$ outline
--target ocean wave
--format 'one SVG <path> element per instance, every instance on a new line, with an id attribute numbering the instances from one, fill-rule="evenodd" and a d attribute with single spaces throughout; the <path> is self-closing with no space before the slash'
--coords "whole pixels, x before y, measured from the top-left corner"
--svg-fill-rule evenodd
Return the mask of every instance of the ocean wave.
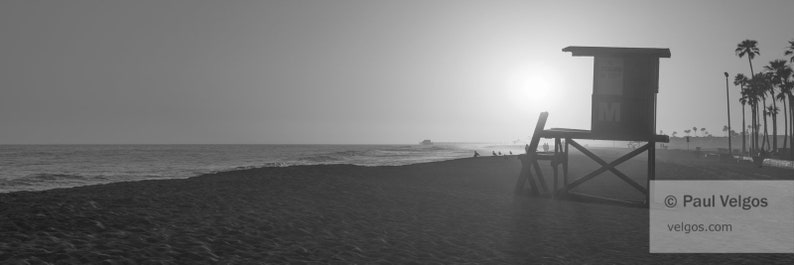
<path id="1" fill-rule="evenodd" d="M 87 179 L 86 177 L 81 175 L 65 174 L 40 173 L 36 174 L 32 174 L 18 179 L 31 180 L 50 181 L 57 180 L 83 180 Z"/>
<path id="2" fill-rule="evenodd" d="M 291 166 L 292 164 L 284 162 L 269 162 L 261 165 L 261 167 L 284 167 Z"/>
<path id="3" fill-rule="evenodd" d="M 55 188 L 79 186 L 107 182 L 109 181 L 102 181 L 82 175 L 70 174 L 37 173 L 36 173 L 17 178 L 7 179 L 0 179 L 0 192 L 24 190 L 41 190 Z"/>
<path id="4" fill-rule="evenodd" d="M 366 155 L 370 150 L 361 151 L 349 150 L 343 150 L 345 151 L 341 151 L 333 152 L 328 154 L 329 157 L 350 157 Z"/>
<path id="5" fill-rule="evenodd" d="M 415 151 L 413 152 L 408 152 L 400 150 L 374 150 L 372 153 L 376 155 L 410 155 L 411 153 L 415 153 Z"/>
<path id="6" fill-rule="evenodd" d="M 326 162 L 332 162 L 339 161 L 342 159 L 339 157 L 337 157 L 329 155 L 317 155 L 315 156 L 309 156 L 301 158 L 300 160 L 304 161 L 315 162 L 321 162 L 319 163 Z"/>

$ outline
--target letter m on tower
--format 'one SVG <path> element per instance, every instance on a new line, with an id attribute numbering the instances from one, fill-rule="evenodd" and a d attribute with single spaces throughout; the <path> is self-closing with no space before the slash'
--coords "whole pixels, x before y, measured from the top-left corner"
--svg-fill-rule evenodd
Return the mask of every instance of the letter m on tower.
<path id="1" fill-rule="evenodd" d="M 597 111 L 598 115 L 598 121 L 615 122 L 621 122 L 621 112 L 620 110 L 621 106 L 621 102 L 605 102 L 597 102 L 599 103 Z"/>

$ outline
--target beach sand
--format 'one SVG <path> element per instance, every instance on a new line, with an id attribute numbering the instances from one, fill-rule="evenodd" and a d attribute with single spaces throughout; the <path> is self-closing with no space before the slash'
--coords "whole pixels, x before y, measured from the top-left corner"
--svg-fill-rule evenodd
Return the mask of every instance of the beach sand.
<path id="1" fill-rule="evenodd" d="M 205 175 L 188 179 L 129 182 L 36 192 L 0 193 L 0 263 L 37 264 L 254 264 L 268 263 L 363 264 L 461 264 L 715 264 L 734 263 L 791 264 L 794 255 L 768 254 L 648 254 L 648 210 L 642 208 L 568 201 L 537 197 L 514 196 L 513 190 L 521 165 L 515 157 L 482 157 L 395 167 L 364 167 L 345 165 L 309 166 L 253 169 Z M 734 164 L 702 159 L 691 160 L 692 153 L 680 151 L 659 151 L 657 167 L 657 179 L 792 179 L 792 171 L 774 168 L 755 168 L 748 163 Z M 582 186 L 578 191 L 617 198 L 641 200 L 644 196 L 608 173 Z M 618 168 L 644 184 L 645 160 L 643 155 Z M 570 176 L 582 176 L 597 166 L 583 155 L 572 155 Z M 620 151 L 604 149 L 598 153 L 614 159 Z"/>

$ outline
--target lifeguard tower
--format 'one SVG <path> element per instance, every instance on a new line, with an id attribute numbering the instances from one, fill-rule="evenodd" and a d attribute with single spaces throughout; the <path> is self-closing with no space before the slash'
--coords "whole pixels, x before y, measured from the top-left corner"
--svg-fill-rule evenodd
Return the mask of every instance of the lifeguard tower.
<path id="1" fill-rule="evenodd" d="M 526 155 L 520 156 L 522 167 L 516 187 L 516 193 L 525 193 L 525 184 L 529 182 L 532 194 L 539 194 L 532 171 L 533 166 L 541 189 L 548 190 L 537 161 L 549 159 L 554 170 L 554 185 L 552 194 L 556 196 L 597 197 L 569 192 L 574 188 L 608 170 L 647 196 L 646 201 L 641 203 L 647 205 L 649 193 L 647 189 L 651 180 L 655 179 L 655 143 L 669 143 L 669 137 L 665 135 L 656 135 L 656 95 L 658 91 L 659 69 L 659 58 L 667 58 L 671 56 L 669 49 L 650 48 L 595 47 L 569 46 L 561 51 L 571 52 L 573 56 L 594 56 L 593 87 L 591 121 L 591 130 L 556 128 L 544 129 L 548 113 L 541 113 Z M 577 142 L 579 139 L 592 140 L 633 141 L 646 143 L 612 162 L 608 163 Z M 596 170 L 569 183 L 568 172 L 568 146 L 572 146 L 602 166 Z M 647 182 L 644 187 L 615 168 L 616 166 L 640 154 L 647 151 Z M 555 152 L 536 152 L 540 138 L 555 139 Z M 558 190 L 558 168 L 561 164 L 563 172 L 563 185 Z"/>

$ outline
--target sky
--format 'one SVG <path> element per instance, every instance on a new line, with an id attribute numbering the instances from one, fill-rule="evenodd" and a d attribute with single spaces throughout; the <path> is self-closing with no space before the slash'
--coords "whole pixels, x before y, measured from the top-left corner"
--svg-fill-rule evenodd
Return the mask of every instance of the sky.
<path id="1" fill-rule="evenodd" d="M 656 128 L 669 133 L 697 126 L 719 136 L 727 122 L 724 72 L 729 72 L 732 124 L 737 129 L 742 124 L 738 89 L 731 84 L 735 73 L 749 74 L 748 60 L 735 55 L 736 44 L 745 39 L 757 40 L 762 54 L 752 62 L 756 72 L 773 59 L 781 58 L 788 40 L 794 39 L 794 1 L 373 1 L 369 0 L 211 1 L 84 1 L 0 0 L 0 144 L 411 144 L 426 139 L 449 142 L 508 142 L 529 137 L 540 111 L 550 111 L 547 127 L 590 129 L 593 58 L 573 56 L 560 50 L 570 45 L 670 48 L 672 58 L 661 59 Z"/>

